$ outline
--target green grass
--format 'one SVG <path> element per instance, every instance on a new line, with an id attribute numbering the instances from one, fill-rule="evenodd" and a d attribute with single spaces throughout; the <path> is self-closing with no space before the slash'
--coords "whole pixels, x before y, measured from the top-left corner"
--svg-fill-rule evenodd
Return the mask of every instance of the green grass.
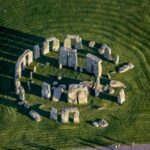
<path id="1" fill-rule="evenodd" d="M 40 1 L 34 0 L 6 0 L 4 1 L 0 0 L 0 77 L 0 149 L 8 150 L 17 149 L 55 149 L 64 148 L 85 147 L 89 146 L 92 147 L 100 145 L 109 145 L 115 143 L 129 144 L 133 141 L 136 143 L 150 143 L 150 117 L 149 100 L 150 96 L 149 92 L 150 88 L 150 16 L 150 0 L 112 0 L 59 0 Z M 26 49 L 31 49 L 36 44 L 42 44 L 43 38 L 54 36 L 59 38 L 62 43 L 66 34 L 78 34 L 84 39 L 84 49 L 79 51 L 78 55 L 80 62 L 80 66 L 83 66 L 83 62 L 85 58 L 85 54 L 89 52 L 101 57 L 98 53 L 96 49 L 89 49 L 87 46 L 87 41 L 94 40 L 98 43 L 107 43 L 112 49 L 113 55 L 120 54 L 120 63 L 131 62 L 135 65 L 135 69 L 125 74 L 116 74 L 112 75 L 112 79 L 120 80 L 127 86 L 126 93 L 126 97 L 127 101 L 121 106 L 114 102 L 115 98 L 109 97 L 105 95 L 101 95 L 99 99 L 91 95 L 89 97 L 89 104 L 85 106 L 78 106 L 80 113 L 80 123 L 76 125 L 72 123 L 65 125 L 59 122 L 55 122 L 49 119 L 49 111 L 51 106 L 55 106 L 60 110 L 64 107 L 70 105 L 62 101 L 58 103 L 50 102 L 40 98 L 40 84 L 44 81 L 51 83 L 61 74 L 63 78 L 62 82 L 67 84 L 72 83 L 77 83 L 82 80 L 92 79 L 96 78 L 85 73 L 79 73 L 65 67 L 60 73 L 57 63 L 58 57 L 58 53 L 51 52 L 47 55 L 42 57 L 31 64 L 25 71 L 21 80 L 26 87 L 26 81 L 29 76 L 29 70 L 35 65 L 37 65 L 37 73 L 33 75 L 35 81 L 34 90 L 26 93 L 26 98 L 28 102 L 32 104 L 33 109 L 38 110 L 42 117 L 42 122 L 38 123 L 34 121 L 28 116 L 28 112 L 17 104 L 17 98 L 13 92 L 13 88 L 14 67 L 18 57 Z M 91 120 L 97 119 L 105 117 L 111 125 L 105 129 L 97 129 L 90 125 Z M 102 83 L 108 82 L 105 76 L 109 70 L 114 70 L 116 66 L 103 60 L 102 64 L 103 68 L 103 74 Z M 96 105 L 104 105 L 107 110 L 99 111 L 92 107 Z M 50 66 L 40 66 L 45 62 L 50 62 Z M 39 107 L 42 104 L 46 104 L 40 110 Z M 66 101 L 66 96 L 64 93 L 63 100 Z"/>

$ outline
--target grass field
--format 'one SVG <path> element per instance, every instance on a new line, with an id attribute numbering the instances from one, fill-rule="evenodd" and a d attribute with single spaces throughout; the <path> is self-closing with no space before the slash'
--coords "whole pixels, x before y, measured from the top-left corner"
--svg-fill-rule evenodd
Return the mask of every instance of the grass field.
<path id="1" fill-rule="evenodd" d="M 138 143 L 150 143 L 150 65 L 150 1 L 148 0 L 67 0 L 44 0 L 40 1 L 36 0 L 0 0 L 0 91 L 0 149 L 9 150 L 52 149 L 83 147 L 107 146 L 115 143 L 128 144 L 133 142 Z M 75 83 L 92 78 L 94 81 L 94 77 L 84 73 L 80 73 L 76 72 L 71 69 L 64 68 L 61 72 L 58 69 L 58 52 L 51 52 L 47 55 L 42 57 L 31 64 L 23 73 L 22 81 L 26 88 L 26 81 L 29 77 L 29 71 L 35 64 L 37 67 L 37 73 L 33 75 L 35 83 L 31 92 L 27 91 L 26 96 L 27 101 L 32 104 L 33 109 L 37 110 L 42 115 L 42 122 L 38 123 L 32 120 L 28 115 L 26 110 L 17 105 L 17 98 L 14 93 L 13 79 L 14 75 L 14 69 L 17 59 L 22 52 L 27 49 L 32 49 L 35 44 L 42 44 L 44 38 L 54 36 L 59 38 L 62 43 L 66 34 L 79 34 L 83 39 L 84 48 L 78 52 L 80 66 L 83 66 L 83 62 L 85 58 L 85 54 L 89 52 L 94 54 L 102 58 L 102 56 L 98 54 L 96 49 L 89 49 L 87 46 L 88 41 L 94 40 L 98 43 L 107 43 L 112 49 L 112 55 L 120 54 L 120 63 L 131 62 L 135 65 L 135 69 L 125 74 L 116 74 L 112 75 L 112 79 L 120 80 L 127 86 L 126 91 L 126 97 L 127 101 L 120 107 L 115 101 L 115 97 L 111 97 L 103 94 L 97 99 L 92 95 L 89 96 L 89 104 L 85 106 L 78 106 L 80 113 L 80 123 L 75 125 L 72 123 L 65 125 L 59 122 L 55 122 L 49 119 L 49 111 L 51 106 L 56 106 L 59 110 L 68 105 L 65 101 L 65 93 L 60 103 L 49 102 L 40 98 L 40 84 L 44 81 L 51 82 L 56 79 L 58 75 L 62 75 L 64 84 Z M 91 126 L 90 121 L 96 119 L 105 117 L 111 125 L 105 129 L 98 129 Z M 115 70 L 115 65 L 106 61 L 102 61 L 103 71 L 103 75 L 101 81 L 103 84 L 109 81 L 106 77 L 108 70 Z M 99 111 L 93 108 L 97 105 L 104 105 L 107 110 Z M 50 62 L 50 66 L 41 66 L 45 62 Z M 40 109 L 41 104 L 46 104 Z"/>

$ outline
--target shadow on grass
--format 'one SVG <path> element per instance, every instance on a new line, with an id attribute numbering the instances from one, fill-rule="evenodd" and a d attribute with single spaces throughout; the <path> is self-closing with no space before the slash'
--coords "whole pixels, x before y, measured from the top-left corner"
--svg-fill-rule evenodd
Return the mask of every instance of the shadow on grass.
<path id="1" fill-rule="evenodd" d="M 103 150 L 103 148 L 99 148 L 100 146 L 107 147 L 111 144 L 107 142 L 106 142 L 96 139 L 95 138 L 91 140 L 83 138 L 82 139 L 81 137 L 80 142 L 77 143 L 79 143 L 86 147 L 90 147 L 98 150 Z"/>
<path id="2" fill-rule="evenodd" d="M 14 83 L 10 82 L 10 81 L 9 77 L 14 78 L 15 64 L 15 63 L 19 57 L 26 49 L 30 49 L 32 50 L 34 45 L 39 44 L 41 48 L 43 40 L 45 39 L 43 37 L 39 37 L 35 35 L 33 35 L 12 29 L 7 28 L 2 26 L 0 26 L 0 75 L 8 76 L 6 77 L 0 77 L 0 87 L 2 90 L 6 90 L 11 91 L 9 90 L 14 90 Z"/>
<path id="3" fill-rule="evenodd" d="M 55 148 L 54 148 L 50 146 L 51 147 L 46 146 L 42 146 L 42 145 L 29 142 L 22 142 L 23 145 L 26 145 L 30 147 L 31 149 L 34 148 L 41 150 L 55 150 Z"/>

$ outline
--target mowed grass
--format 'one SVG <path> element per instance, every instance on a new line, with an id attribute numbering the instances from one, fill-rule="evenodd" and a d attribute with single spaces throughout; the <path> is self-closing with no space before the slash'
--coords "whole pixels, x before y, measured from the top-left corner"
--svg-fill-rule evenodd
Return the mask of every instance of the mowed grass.
<path id="1" fill-rule="evenodd" d="M 101 145 L 106 146 L 116 143 L 129 144 L 133 142 L 138 143 L 150 143 L 150 130 L 149 126 L 150 122 L 150 92 L 150 41 L 150 4 L 149 0 L 128 0 L 124 1 L 112 0 L 114 1 L 106 0 L 54 0 L 48 1 L 44 0 L 40 1 L 32 0 L 21 1 L 17 0 L 0 1 L 0 10 L 1 14 L 0 19 L 0 90 L 0 149 L 53 149 L 81 147 L 93 147 Z M 42 115 L 42 122 L 38 123 L 34 121 L 28 116 L 28 111 L 17 105 L 17 98 L 13 92 L 13 88 L 14 67 L 18 57 L 26 49 L 33 49 L 34 44 L 42 44 L 44 38 L 54 36 L 60 39 L 62 43 L 66 34 L 78 34 L 83 38 L 84 46 L 83 50 L 78 50 L 79 62 L 79 66 L 84 66 L 85 55 L 89 52 L 101 58 L 103 57 L 97 53 L 97 49 L 90 49 L 86 46 L 89 40 L 95 40 L 97 44 L 106 43 L 112 48 L 112 55 L 120 54 L 120 64 L 127 62 L 131 62 L 135 65 L 135 69 L 124 74 L 116 74 L 112 75 L 112 79 L 120 80 L 127 86 L 126 90 L 126 97 L 127 101 L 120 107 L 115 101 L 115 97 L 110 97 L 106 95 L 102 95 L 97 99 L 91 94 L 89 97 L 89 104 L 85 106 L 77 106 L 80 111 L 80 124 L 74 124 L 72 123 L 64 125 L 59 122 L 55 122 L 49 119 L 49 111 L 52 105 L 60 109 L 70 105 L 66 103 L 66 95 L 64 94 L 61 102 L 58 103 L 50 102 L 40 98 L 41 82 L 46 81 L 52 84 L 52 81 L 57 79 L 58 75 L 62 75 L 63 79 L 61 82 L 66 84 L 77 83 L 81 81 L 90 79 L 95 80 L 94 76 L 85 73 L 80 73 L 66 67 L 61 71 L 58 70 L 58 52 L 51 52 L 47 55 L 42 57 L 31 64 L 23 73 L 22 82 L 26 89 L 26 80 L 29 78 L 29 71 L 35 64 L 37 67 L 37 72 L 33 76 L 35 83 L 32 88 L 33 90 L 30 92 L 26 90 L 26 99 L 32 106 L 36 110 Z M 91 126 L 90 122 L 95 119 L 106 118 L 111 125 L 105 129 L 98 129 Z M 115 65 L 104 60 L 102 61 L 103 70 L 103 75 L 101 80 L 102 84 L 109 82 L 106 76 L 109 70 L 115 70 Z M 107 110 L 99 111 L 93 108 L 98 105 L 104 105 Z M 46 66 L 44 62 L 49 62 L 51 66 Z M 115 96 L 118 95 L 116 90 Z M 44 106 L 40 107 L 42 103 Z"/>

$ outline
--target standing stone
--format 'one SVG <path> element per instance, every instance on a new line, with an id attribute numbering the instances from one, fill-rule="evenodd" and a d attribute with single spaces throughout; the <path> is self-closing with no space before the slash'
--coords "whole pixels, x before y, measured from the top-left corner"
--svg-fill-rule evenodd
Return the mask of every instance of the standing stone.
<path id="1" fill-rule="evenodd" d="M 89 43 L 89 47 L 93 48 L 95 44 L 95 41 L 90 41 Z"/>
<path id="2" fill-rule="evenodd" d="M 66 112 L 64 109 L 61 113 L 61 122 L 64 123 L 68 123 L 69 121 L 69 112 Z"/>
<path id="3" fill-rule="evenodd" d="M 99 58 L 89 53 L 86 55 L 86 71 L 90 73 L 95 73 L 93 74 L 97 77 L 101 77 L 102 72 L 102 68 L 101 64 L 102 60 Z"/>
<path id="4" fill-rule="evenodd" d="M 60 66 L 66 66 L 67 66 L 68 62 L 67 64 L 68 58 L 68 49 L 61 47 L 60 51 L 59 60 L 59 65 L 61 65 L 58 67 L 63 68 Z"/>
<path id="5" fill-rule="evenodd" d="M 29 92 L 31 89 L 30 81 L 28 79 L 27 84 Z"/>
<path id="6" fill-rule="evenodd" d="M 21 87 L 20 85 L 19 90 L 19 98 L 21 101 L 25 101 L 25 91 L 22 85 Z"/>
<path id="7" fill-rule="evenodd" d="M 75 107 L 67 107 L 69 108 L 64 108 L 61 113 L 61 122 L 66 123 L 70 122 L 69 121 L 69 115 L 70 113 L 74 113 L 74 115 L 73 119 L 74 123 L 79 123 L 79 110 Z"/>
<path id="8" fill-rule="evenodd" d="M 108 46 L 105 44 L 101 44 L 99 50 L 98 48 L 98 52 L 101 54 L 104 54 L 105 50 L 105 48 Z"/>
<path id="9" fill-rule="evenodd" d="M 81 74 L 83 72 L 83 68 L 81 66 L 79 71 L 80 71 Z"/>
<path id="10" fill-rule="evenodd" d="M 56 108 L 52 107 L 50 111 L 50 119 L 57 120 L 58 116 L 58 113 Z"/>
<path id="11" fill-rule="evenodd" d="M 58 88 L 54 88 L 53 96 L 52 100 L 56 102 L 58 102 L 59 101 L 62 94 L 62 88 L 60 87 L 56 87 Z"/>
<path id="12" fill-rule="evenodd" d="M 30 79 L 34 78 L 33 77 L 33 73 L 34 72 L 30 71 Z"/>
<path id="13" fill-rule="evenodd" d="M 36 73 L 37 69 L 37 67 L 35 65 L 33 68 L 33 72 Z"/>
<path id="14" fill-rule="evenodd" d="M 121 104 L 123 104 L 125 100 L 125 94 L 124 89 L 121 89 L 119 93 L 118 99 L 118 103 Z"/>
<path id="15" fill-rule="evenodd" d="M 49 99 L 51 96 L 51 92 L 50 85 L 48 83 L 44 82 L 42 84 L 41 96 L 46 99 Z"/>
<path id="16" fill-rule="evenodd" d="M 78 65 L 77 52 L 77 50 L 75 49 L 71 49 L 73 50 L 70 50 L 68 57 L 68 66 L 70 67 L 74 67 L 75 69 Z"/>
<path id="17" fill-rule="evenodd" d="M 61 47 L 60 51 L 59 60 L 59 64 L 60 66 L 58 67 L 62 68 L 61 65 L 63 66 L 67 66 L 75 68 L 78 66 L 77 51 L 76 49 L 72 49 Z"/>
<path id="18" fill-rule="evenodd" d="M 117 64 L 119 64 L 119 56 L 118 54 L 114 60 L 114 63 Z"/>
<path id="19" fill-rule="evenodd" d="M 101 89 L 100 80 L 98 77 L 94 87 L 95 92 L 95 96 L 98 97 L 100 93 Z"/>
<path id="20" fill-rule="evenodd" d="M 59 69 L 62 69 L 62 64 L 60 62 L 59 67 Z"/>
<path id="21" fill-rule="evenodd" d="M 104 54 L 104 58 L 108 60 L 109 61 L 113 61 L 113 59 L 111 54 L 111 50 L 108 46 L 107 48 L 106 46 Z"/>
<path id="22" fill-rule="evenodd" d="M 68 97 L 68 102 L 74 104 L 87 104 L 88 102 L 88 90 L 87 86 L 82 86 L 79 84 L 72 84 L 69 86 Z"/>
<path id="23" fill-rule="evenodd" d="M 33 49 L 34 60 L 35 59 L 36 59 L 40 57 L 40 49 L 39 45 L 35 45 Z"/>

